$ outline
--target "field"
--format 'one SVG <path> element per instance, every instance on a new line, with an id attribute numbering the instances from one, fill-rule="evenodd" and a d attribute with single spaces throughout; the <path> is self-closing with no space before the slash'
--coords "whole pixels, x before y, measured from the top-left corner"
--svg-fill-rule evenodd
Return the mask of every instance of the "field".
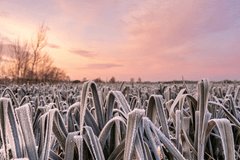
<path id="1" fill-rule="evenodd" d="M 223 159 L 228 160 L 240 159 L 240 85 L 236 84 L 217 83 L 213 83 L 203 78 L 198 83 L 190 84 L 184 82 L 179 84 L 151 83 L 146 84 L 142 83 L 115 83 L 97 84 L 93 81 L 89 81 L 82 84 L 61 83 L 52 85 L 48 84 L 40 84 L 28 85 L 30 84 L 1 86 L 0 89 L 1 96 L 0 101 L 0 159 L 17 159 L 44 160 L 48 159 L 59 160 L 65 159 L 66 160 L 76 159 L 83 160 L 88 159 L 107 160 L 122 159 L 127 160 L 138 159 L 149 160 L 154 159 L 158 160 L 173 159 L 180 160 L 189 159 L 198 160 L 207 159 L 219 160 Z"/>

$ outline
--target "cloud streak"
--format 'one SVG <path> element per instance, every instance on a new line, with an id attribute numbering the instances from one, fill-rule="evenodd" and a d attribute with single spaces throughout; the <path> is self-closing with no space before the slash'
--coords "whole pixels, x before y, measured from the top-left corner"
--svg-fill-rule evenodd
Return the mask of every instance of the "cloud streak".
<path id="1" fill-rule="evenodd" d="M 60 49 L 61 47 L 58 45 L 53 43 L 49 43 L 46 45 L 50 48 L 56 49 Z"/>
<path id="2" fill-rule="evenodd" d="M 76 54 L 80 56 L 89 58 L 94 57 L 97 55 L 97 54 L 90 51 L 85 50 L 73 49 L 68 51 L 75 54 Z"/>
<path id="3" fill-rule="evenodd" d="M 110 63 L 90 63 L 92 64 L 88 64 L 84 67 L 82 68 L 85 69 L 95 69 L 99 70 L 104 69 L 110 69 L 118 67 L 122 67 L 124 66 L 120 64 Z"/>

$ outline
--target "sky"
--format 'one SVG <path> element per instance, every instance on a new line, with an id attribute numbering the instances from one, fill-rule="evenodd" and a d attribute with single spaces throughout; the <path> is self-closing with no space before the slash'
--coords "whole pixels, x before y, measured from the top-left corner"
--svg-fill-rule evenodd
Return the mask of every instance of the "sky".
<path id="1" fill-rule="evenodd" d="M 39 25 L 43 23 L 47 25 L 49 29 L 47 33 L 48 43 L 44 50 L 52 57 L 56 66 L 64 69 L 71 79 L 83 79 L 84 76 L 89 79 L 100 78 L 104 80 L 108 80 L 113 76 L 118 80 L 128 80 L 139 77 L 143 80 L 150 81 L 161 81 L 182 79 L 197 80 L 204 78 L 212 80 L 222 80 L 227 79 L 240 80 L 240 44 L 240 0 L 130 0 L 126 1 L 120 0 L 23 0 L 0 0 L 0 40 L 4 43 L 9 43 L 17 38 L 24 40 L 30 41 L 36 32 Z"/>

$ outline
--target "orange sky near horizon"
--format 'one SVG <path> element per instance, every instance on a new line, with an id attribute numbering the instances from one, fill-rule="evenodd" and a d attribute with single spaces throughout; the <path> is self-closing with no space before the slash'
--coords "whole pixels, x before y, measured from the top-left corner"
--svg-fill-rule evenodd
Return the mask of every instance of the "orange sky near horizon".
<path id="1" fill-rule="evenodd" d="M 47 33 L 48 41 L 48 46 L 44 49 L 53 59 L 56 66 L 63 68 L 72 79 L 82 79 L 85 77 L 92 79 L 99 77 L 104 80 L 109 80 L 113 75 L 118 80 L 128 80 L 132 77 L 136 79 L 141 76 L 142 80 L 157 81 L 174 80 L 181 79 L 183 75 L 185 79 L 196 80 L 203 78 L 208 78 L 211 80 L 221 80 L 225 79 L 240 80 L 239 69 L 240 48 L 238 44 L 240 40 L 240 1 L 236 0 L 214 0 L 210 1 L 206 0 L 199 1 L 193 0 L 184 0 L 180 1 L 170 0 L 131 0 L 127 1 L 115 0 L 104 0 L 100 1 L 94 0 L 85 1 L 81 0 L 44 0 L 40 1 L 30 0 L 4 0 L 0 2 L 0 41 L 2 40 L 5 45 L 18 38 L 22 40 L 30 41 L 36 32 L 39 25 L 43 22 L 50 28 Z"/>

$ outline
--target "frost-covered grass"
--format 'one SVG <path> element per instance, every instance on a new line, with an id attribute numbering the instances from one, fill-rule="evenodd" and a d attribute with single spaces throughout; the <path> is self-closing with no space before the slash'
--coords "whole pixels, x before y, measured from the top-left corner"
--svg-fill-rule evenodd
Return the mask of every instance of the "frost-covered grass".
<path id="1" fill-rule="evenodd" d="M 1 86 L 0 91 L 1 95 L 0 102 L 0 159 L 29 159 L 33 160 L 38 159 L 44 160 L 48 159 L 65 160 L 78 159 L 82 160 L 89 159 L 95 159 L 100 160 L 107 159 L 111 160 L 118 159 L 130 160 L 135 159 L 175 159 L 179 160 L 190 159 L 224 159 L 231 160 L 240 158 L 240 86 L 233 84 L 212 84 L 204 79 L 195 84 L 108 84 L 102 84 L 98 86 L 95 82 L 89 81 L 82 84 L 65 84 L 49 85 L 45 84 L 31 85 L 21 85 Z"/>

